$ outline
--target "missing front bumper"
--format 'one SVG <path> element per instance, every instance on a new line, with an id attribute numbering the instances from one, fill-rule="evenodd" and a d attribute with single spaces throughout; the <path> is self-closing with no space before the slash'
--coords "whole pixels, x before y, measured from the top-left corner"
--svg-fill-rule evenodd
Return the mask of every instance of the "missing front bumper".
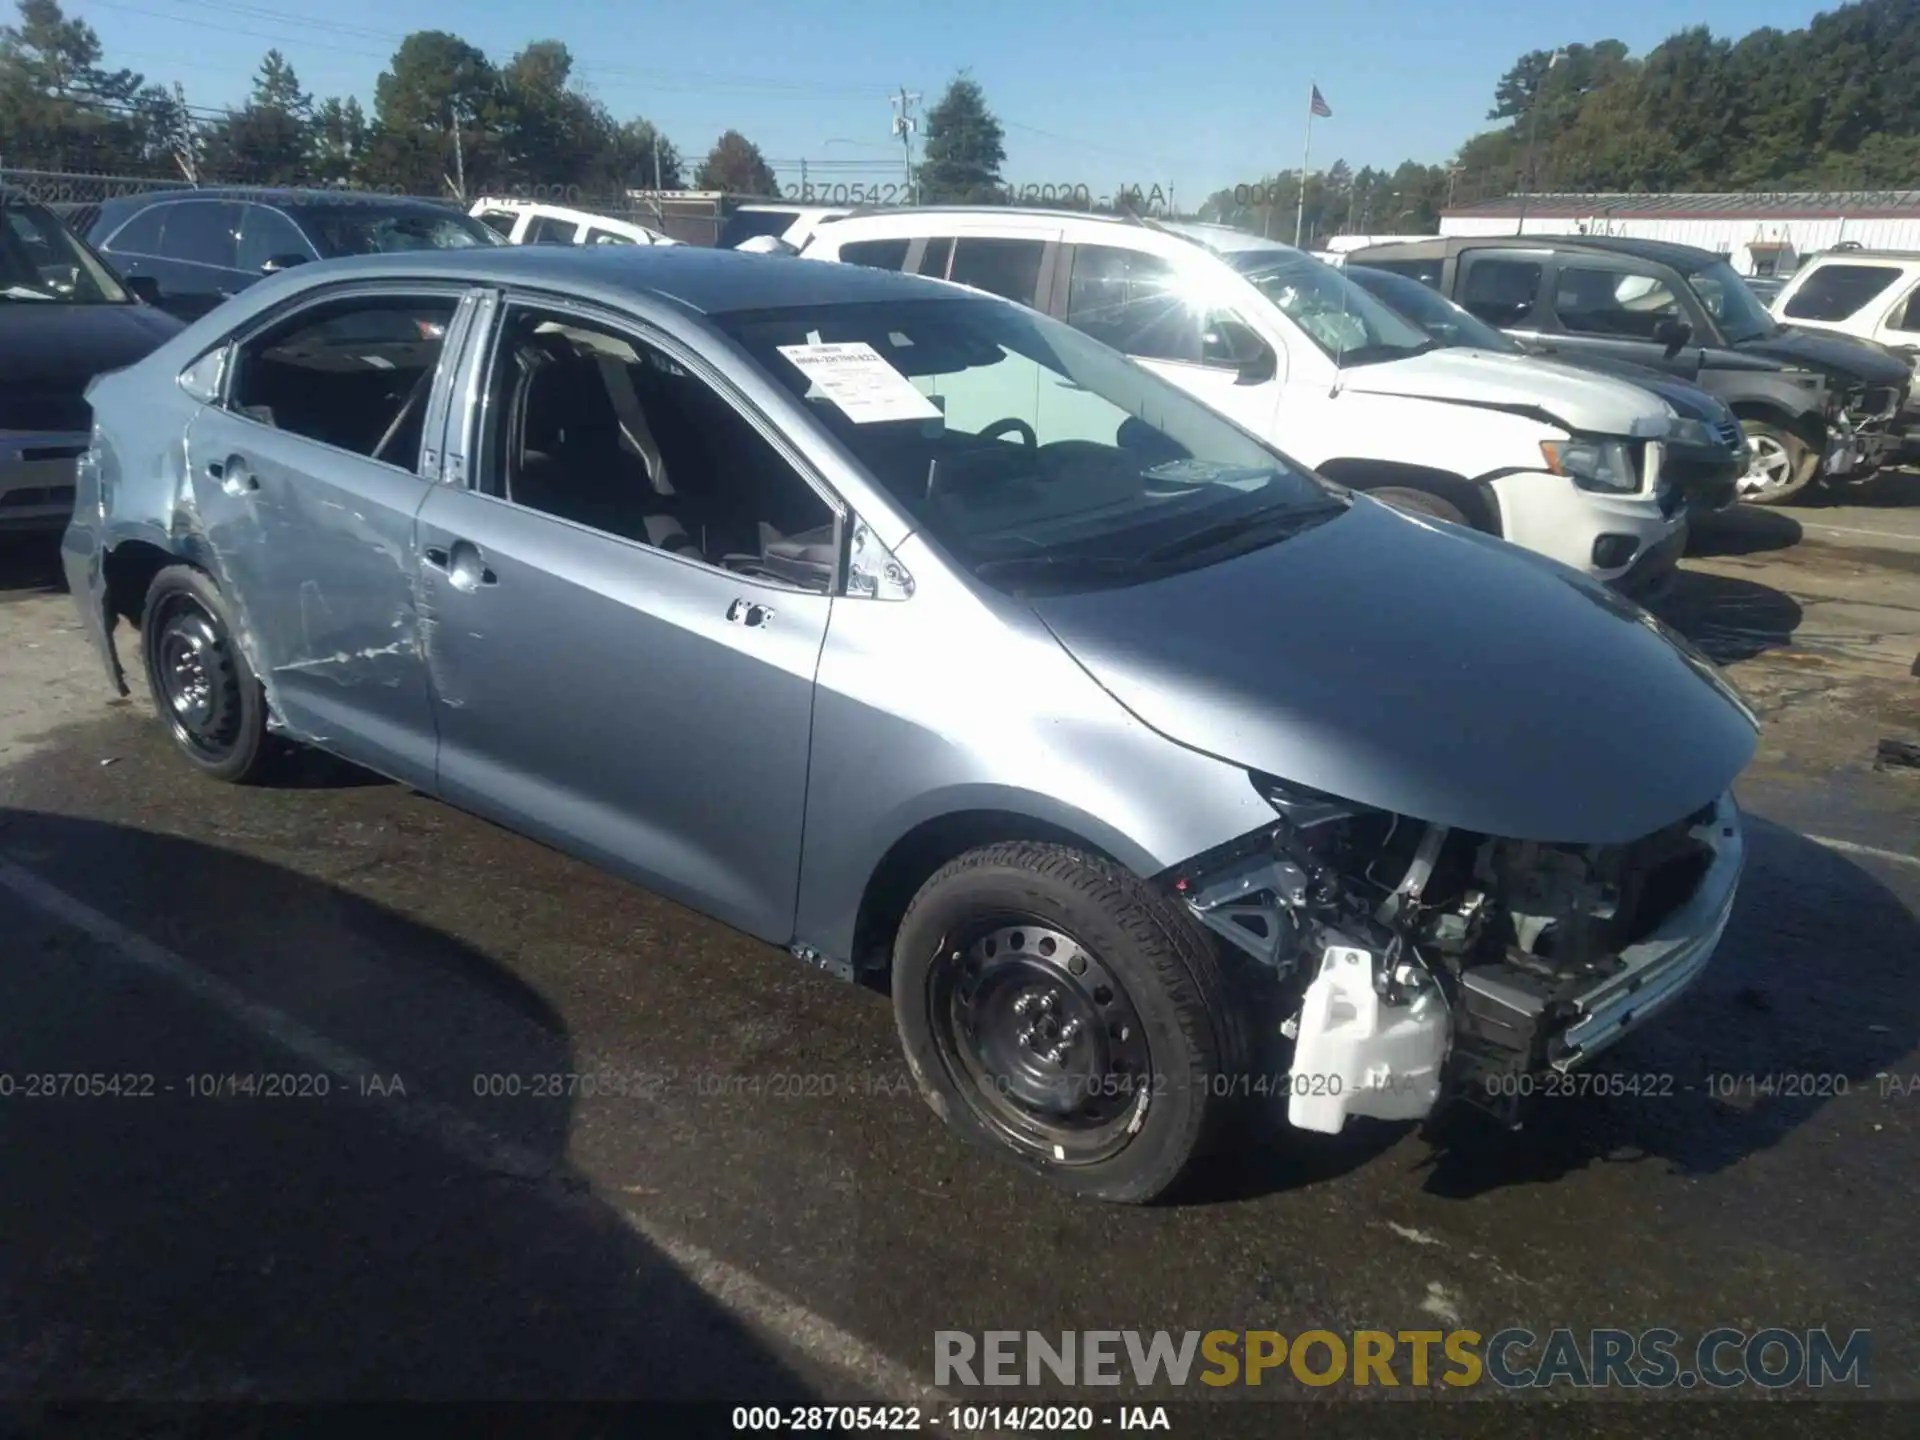
<path id="1" fill-rule="evenodd" d="M 1295 1044 L 1288 1119 L 1298 1128 L 1336 1134 L 1352 1116 L 1417 1121 L 1453 1099 L 1480 1102 L 1524 1088 L 1506 1083 L 1517 1076 L 1573 1070 L 1587 1064 L 1672 1004 L 1703 973 L 1727 928 L 1744 863 L 1744 835 L 1732 795 L 1724 795 L 1685 832 L 1705 854 L 1705 866 L 1690 893 L 1642 937 L 1619 952 L 1613 972 L 1571 996 L 1506 963 L 1475 966 L 1462 971 L 1450 997 L 1425 970 L 1338 936 L 1328 938 L 1298 1014 L 1287 1026 Z"/>

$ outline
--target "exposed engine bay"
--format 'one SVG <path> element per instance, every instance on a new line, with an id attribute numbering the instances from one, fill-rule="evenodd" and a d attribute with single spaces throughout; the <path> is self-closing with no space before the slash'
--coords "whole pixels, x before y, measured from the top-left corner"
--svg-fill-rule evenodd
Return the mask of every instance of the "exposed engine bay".
<path id="1" fill-rule="evenodd" d="M 1337 1133 L 1351 1114 L 1402 1120 L 1423 1118 L 1448 1099 L 1470 1100 L 1513 1122 L 1522 1087 L 1511 1077 L 1580 1066 L 1677 994 L 1703 969 L 1727 921 L 1743 855 L 1737 810 L 1726 796 L 1631 844 L 1592 846 L 1503 839 L 1432 825 L 1262 779 L 1256 782 L 1281 816 L 1279 824 L 1170 873 L 1173 888 L 1203 924 L 1253 960 L 1278 1004 L 1281 1034 L 1293 1044 L 1288 1117 L 1299 1128 Z"/>

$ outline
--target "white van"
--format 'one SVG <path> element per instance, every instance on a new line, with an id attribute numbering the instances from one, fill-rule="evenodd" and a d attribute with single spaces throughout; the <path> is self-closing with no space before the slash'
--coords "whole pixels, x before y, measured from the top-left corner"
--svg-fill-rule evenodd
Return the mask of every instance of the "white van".
<path id="1" fill-rule="evenodd" d="M 611 244 L 672 245 L 682 243 L 637 223 L 537 201 L 483 197 L 472 205 L 469 214 L 492 227 L 512 244 Z"/>
<path id="2" fill-rule="evenodd" d="M 1661 477 L 1665 438 L 1675 417 L 1664 401 L 1630 383 L 1506 354 L 1435 347 L 1424 333 L 1331 267 L 1289 246 L 1221 227 L 1009 208 L 926 207 L 858 215 L 823 225 L 803 252 L 807 259 L 859 263 L 947 279 L 1040 309 L 1131 355 L 1319 473 L 1409 511 L 1480 529 L 1552 557 L 1632 594 L 1646 594 L 1670 577 L 1686 541 L 1683 500 Z"/>

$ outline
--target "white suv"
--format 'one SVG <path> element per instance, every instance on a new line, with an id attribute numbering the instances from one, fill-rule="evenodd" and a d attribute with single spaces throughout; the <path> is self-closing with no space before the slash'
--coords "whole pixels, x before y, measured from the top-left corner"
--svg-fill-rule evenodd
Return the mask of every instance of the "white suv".
<path id="1" fill-rule="evenodd" d="M 1435 346 L 1424 333 L 1331 267 L 1296 249 L 1226 228 L 1018 209 L 928 207 L 856 215 L 821 226 L 804 251 L 805 258 L 866 264 L 954 281 L 1040 309 L 1127 353 L 1319 473 L 1409 511 L 1472 526 L 1552 557 L 1631 593 L 1645 594 L 1670 576 L 1687 537 L 1681 498 L 1661 481 L 1664 439 L 1675 417 L 1664 401 L 1626 382 L 1524 357 Z M 1075 398 L 1064 389 L 1050 403 L 1070 408 Z"/>
<path id="2" fill-rule="evenodd" d="M 512 244 L 612 244 L 671 245 L 682 243 L 648 227 L 586 211 L 536 201 L 483 197 L 472 205 L 469 214 L 489 225 Z"/>
<path id="3" fill-rule="evenodd" d="M 1773 300 L 1770 313 L 1783 325 L 1834 332 L 1885 345 L 1903 356 L 1916 372 L 1916 385 L 1896 426 L 1905 436 L 1905 447 L 1910 453 L 1920 439 L 1920 253 L 1838 248 L 1807 259 Z"/>

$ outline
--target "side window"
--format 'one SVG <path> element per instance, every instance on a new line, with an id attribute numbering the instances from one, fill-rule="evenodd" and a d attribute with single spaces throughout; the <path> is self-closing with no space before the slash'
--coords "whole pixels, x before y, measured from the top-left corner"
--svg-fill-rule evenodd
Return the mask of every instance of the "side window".
<path id="1" fill-rule="evenodd" d="M 503 237 L 510 239 L 518 218 L 514 212 L 498 210 L 485 210 L 477 217 L 485 224 Z"/>
<path id="2" fill-rule="evenodd" d="M 1544 270 L 1540 262 L 1519 260 L 1471 257 L 1464 262 L 1465 274 L 1457 301 L 1469 312 L 1487 323 L 1500 328 L 1524 326 L 1534 322 Z"/>
<path id="3" fill-rule="evenodd" d="M 1785 318 L 1824 321 L 1842 321 L 1853 315 L 1892 286 L 1901 274 L 1898 267 L 1860 264 L 1833 264 L 1818 267 L 1804 281 L 1784 307 Z"/>
<path id="4" fill-rule="evenodd" d="M 304 310 L 246 342 L 238 351 L 228 406 L 255 421 L 404 469 L 416 469 L 424 430 L 425 413 L 446 330 L 457 304 L 452 296 L 395 296 L 327 302 Z"/>
<path id="5" fill-rule="evenodd" d="M 285 214 L 266 205 L 248 204 L 243 215 L 236 269 L 258 271 L 273 259 L 289 256 L 314 257 L 312 248 L 302 233 Z"/>
<path id="6" fill-rule="evenodd" d="M 1653 276 L 1609 269 L 1568 265 L 1561 272 L 1556 286 L 1555 307 L 1563 327 L 1572 332 L 1615 338 L 1654 340 L 1661 323 L 1669 318 L 1684 317 L 1685 312 L 1670 286 Z"/>
<path id="7" fill-rule="evenodd" d="M 966 236 L 957 239 L 948 280 L 1031 306 L 1035 302 L 1046 245 L 1040 240 Z"/>
<path id="8" fill-rule="evenodd" d="M 512 502 L 607 534 L 761 579 L 830 592 L 837 570 L 835 516 L 825 501 L 732 404 L 664 353 L 623 332 L 529 307 L 510 310 L 490 375 L 482 487 Z"/>
<path id="9" fill-rule="evenodd" d="M 903 269 L 910 241 L 905 238 L 850 242 L 840 247 L 838 258 L 843 262 L 896 271 Z"/>
<path id="10" fill-rule="evenodd" d="M 1365 266 L 1414 279 L 1437 290 L 1442 286 L 1444 261 L 1437 257 L 1430 259 L 1408 260 L 1370 260 L 1353 262 Z"/>
<path id="11" fill-rule="evenodd" d="M 546 215 L 537 215 L 532 219 L 523 244 L 573 244 L 580 228 L 577 222 Z"/>
<path id="12" fill-rule="evenodd" d="M 241 207 L 234 203 L 214 201 L 183 201 L 168 205 L 163 236 L 163 254 L 166 258 L 231 269 L 236 266 L 236 247 Z"/>
<path id="13" fill-rule="evenodd" d="M 1902 305 L 1897 308 L 1888 322 L 1890 329 L 1912 333 L 1920 333 L 1920 288 L 1916 288 Z"/>
<path id="14" fill-rule="evenodd" d="M 1123 353 L 1142 358 L 1195 363 L 1203 361 L 1202 317 L 1183 300 L 1174 266 L 1160 257 L 1107 246 L 1079 244 L 1074 252 L 1065 319 L 1074 327 Z"/>
<path id="15" fill-rule="evenodd" d="M 609 230 L 597 228 L 589 228 L 584 238 L 584 243 L 596 245 L 631 245 L 639 243 L 631 237 Z"/>
<path id="16" fill-rule="evenodd" d="M 940 236 L 927 239 L 917 273 L 923 276 L 942 279 L 947 278 L 952 256 L 953 241 L 951 236 Z"/>
<path id="17" fill-rule="evenodd" d="M 137 212 L 112 238 L 110 253 L 154 257 L 162 254 L 163 228 L 166 215 L 172 207 L 164 205 L 154 205 Z"/>

